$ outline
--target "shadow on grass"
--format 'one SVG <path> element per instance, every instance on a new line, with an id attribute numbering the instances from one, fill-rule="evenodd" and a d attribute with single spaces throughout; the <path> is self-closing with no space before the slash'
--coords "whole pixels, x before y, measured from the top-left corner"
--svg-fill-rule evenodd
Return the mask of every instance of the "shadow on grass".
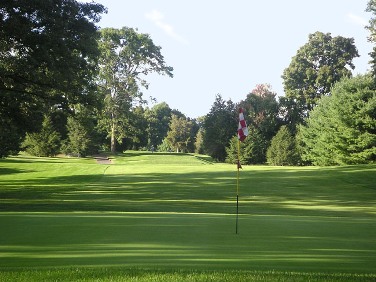
<path id="1" fill-rule="evenodd" d="M 235 213 L 236 181 L 234 172 L 228 171 L 209 172 L 175 173 L 112 174 L 78 175 L 7 181 L 0 181 L 1 211 L 111 211 L 134 212 L 170 212 L 193 213 L 220 213 L 231 214 Z M 374 216 L 376 212 L 376 195 L 375 190 L 376 176 L 374 172 L 374 166 L 356 166 L 352 167 L 299 169 L 271 169 L 253 170 L 251 166 L 241 173 L 240 186 L 240 214 L 282 214 L 332 216 Z"/>
<path id="2" fill-rule="evenodd" d="M 309 217 L 304 218 L 285 216 L 241 216 L 241 232 L 236 238 L 233 232 L 233 217 L 220 215 L 162 214 L 145 213 L 135 214 L 87 213 L 58 213 L 26 214 L 0 215 L 0 220 L 5 228 L 0 239 L 0 265 L 10 267 L 28 267 L 80 265 L 103 266 L 123 265 L 125 267 L 209 269 L 257 269 L 303 271 L 374 271 L 376 253 L 371 232 L 376 229 L 372 219 L 357 222 L 346 219 Z"/>
<path id="3" fill-rule="evenodd" d="M 32 170 L 17 169 L 13 168 L 8 168 L 0 167 L 0 177 L 1 175 L 14 174 L 29 172 L 32 172 Z"/>

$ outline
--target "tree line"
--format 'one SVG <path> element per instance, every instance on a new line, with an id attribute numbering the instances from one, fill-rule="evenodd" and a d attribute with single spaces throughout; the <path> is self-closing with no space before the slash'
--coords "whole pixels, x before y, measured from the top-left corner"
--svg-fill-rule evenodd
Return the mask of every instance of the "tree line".
<path id="1" fill-rule="evenodd" d="M 353 59 L 359 56 L 353 39 L 340 36 L 333 37 L 330 33 L 316 32 L 308 36 L 308 42 L 301 47 L 282 74 L 285 96 L 279 98 L 268 84 L 259 84 L 241 101 L 225 101 L 218 93 L 208 114 L 194 119 L 187 117 L 177 109 L 173 109 L 165 102 L 149 106 L 144 99 L 142 91 L 148 87 L 147 74 L 156 73 L 173 77 L 173 68 L 165 62 L 160 46 L 155 45 L 150 36 L 128 27 L 99 29 L 97 24 L 106 9 L 103 5 L 95 3 L 82 3 L 72 0 L 47 0 L 40 1 L 16 0 L 4 0 L 0 5 L 0 126 L 0 158 L 15 154 L 23 150 L 35 156 L 53 156 L 59 153 L 77 156 L 88 156 L 100 151 L 153 150 L 207 154 L 217 160 L 233 163 L 237 162 L 237 115 L 239 106 L 244 109 L 249 130 L 249 136 L 241 145 L 241 163 L 246 164 L 299 165 L 336 165 L 374 162 L 376 157 L 376 48 L 371 52 L 370 73 L 352 77 Z M 366 9 L 372 13 L 368 28 L 371 42 L 376 42 L 376 0 L 370 0 Z"/>

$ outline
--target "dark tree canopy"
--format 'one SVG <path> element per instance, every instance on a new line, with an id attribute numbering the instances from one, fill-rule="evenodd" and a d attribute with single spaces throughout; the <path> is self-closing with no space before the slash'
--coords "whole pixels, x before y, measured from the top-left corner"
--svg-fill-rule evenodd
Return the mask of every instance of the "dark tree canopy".
<path id="1" fill-rule="evenodd" d="M 229 144 L 231 138 L 236 134 L 237 130 L 237 119 L 236 115 L 237 113 L 235 104 L 231 100 L 226 102 L 222 99 L 221 95 L 217 95 L 214 103 L 211 108 L 210 112 L 205 116 L 203 123 L 203 145 L 205 153 L 209 155 L 215 159 L 220 161 L 224 161 L 226 157 L 226 148 Z"/>
<path id="2" fill-rule="evenodd" d="M 265 163 L 266 159 L 266 152 L 271 140 L 275 134 L 277 132 L 281 122 L 279 115 L 279 107 L 276 97 L 276 93 L 272 91 L 271 85 L 265 84 L 258 84 L 247 96 L 245 100 L 240 102 L 240 107 L 245 109 L 248 122 L 248 126 L 250 133 L 250 138 L 245 139 L 245 149 L 243 154 L 245 155 L 246 163 L 255 164 Z"/>
<path id="3" fill-rule="evenodd" d="M 20 140 L 26 131 L 35 130 L 34 125 L 39 126 L 45 113 L 52 107 L 58 107 L 65 110 L 70 108 L 72 104 L 80 103 L 84 104 L 93 103 L 94 99 L 91 95 L 92 77 L 96 69 L 96 59 L 98 55 L 98 50 L 96 41 L 97 33 L 96 25 L 105 9 L 102 5 L 93 3 L 79 3 L 73 0 L 2 0 L 0 6 L 0 128 L 4 127 L 6 123 L 11 124 L 18 137 L 11 140 Z M 12 145 L 8 143 L 1 146 Z"/>
<path id="4" fill-rule="evenodd" d="M 0 9 L 0 18 L 1 26 L 0 51 L 1 61 L 0 70 L 1 74 L 0 89 L 15 92 L 31 94 L 39 98 L 44 98 L 53 103 L 60 103 L 78 100 L 82 93 L 83 87 L 88 85 L 91 79 L 90 75 L 95 69 L 95 64 L 91 63 L 96 60 L 98 53 L 96 40 L 97 34 L 97 28 L 94 24 L 100 19 L 99 15 L 105 11 L 102 5 L 91 3 L 79 3 L 73 0 L 23 0 L 19 1 L 11 0 L 3 0 Z"/>

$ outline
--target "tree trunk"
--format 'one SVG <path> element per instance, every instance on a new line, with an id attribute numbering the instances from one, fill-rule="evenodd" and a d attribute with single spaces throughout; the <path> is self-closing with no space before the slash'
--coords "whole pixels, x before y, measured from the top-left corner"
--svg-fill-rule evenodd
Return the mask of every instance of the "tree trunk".
<path id="1" fill-rule="evenodd" d="M 115 154 L 116 152 L 116 145 L 115 130 L 115 125 L 116 124 L 112 123 L 111 130 L 111 153 Z"/>

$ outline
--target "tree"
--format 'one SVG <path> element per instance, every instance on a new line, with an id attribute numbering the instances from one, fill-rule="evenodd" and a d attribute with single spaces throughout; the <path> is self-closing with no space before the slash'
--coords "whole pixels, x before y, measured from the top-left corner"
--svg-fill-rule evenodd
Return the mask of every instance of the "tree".
<path id="1" fill-rule="evenodd" d="M 200 154 L 204 154 L 203 141 L 203 134 L 204 136 L 203 130 L 201 127 L 197 132 L 195 139 L 195 143 L 194 145 L 195 149 L 195 153 Z"/>
<path id="2" fill-rule="evenodd" d="M 353 78 L 344 78 L 333 87 L 332 92 L 332 96 L 322 98 L 317 106 L 311 113 L 306 126 L 301 126 L 299 132 L 299 139 L 303 146 L 303 159 L 309 161 L 316 165 L 338 165 L 368 163 L 376 161 L 376 85 L 371 76 L 358 76 Z"/>
<path id="3" fill-rule="evenodd" d="M 296 144 L 295 137 L 290 131 L 288 127 L 285 125 L 283 125 L 276 134 L 271 141 L 271 144 L 267 151 L 267 162 L 272 165 L 276 166 L 280 166 L 299 165 L 299 155 Z"/>
<path id="4" fill-rule="evenodd" d="M 240 102 L 240 106 L 245 110 L 249 122 L 248 125 L 250 133 L 250 138 L 247 138 L 245 142 L 245 149 L 244 153 L 248 164 L 256 164 L 265 163 L 266 159 L 266 152 L 271 140 L 276 133 L 281 123 L 279 115 L 279 105 L 276 99 L 276 93 L 272 91 L 270 84 L 258 84 L 247 96 L 245 100 Z"/>
<path id="5" fill-rule="evenodd" d="M 19 147 L 21 140 L 21 134 L 19 131 L 20 129 L 15 125 L 13 120 L 9 117 L 0 115 L 0 158 L 6 157 L 10 155 L 14 155 L 18 153 L 19 151 Z"/>
<path id="6" fill-rule="evenodd" d="M 261 134 L 259 130 L 256 129 L 252 124 L 248 126 L 249 136 L 242 142 L 240 142 L 240 160 L 241 164 L 262 164 L 266 162 L 266 152 L 268 143 L 265 139 Z M 239 141 L 237 135 L 231 139 L 230 143 L 226 149 L 227 156 L 226 158 L 226 162 L 233 163 L 237 163 L 238 158 L 238 154 L 237 147 Z"/>
<path id="7" fill-rule="evenodd" d="M 50 116 L 45 115 L 42 125 L 42 129 L 38 132 L 32 133 L 27 133 L 24 141 L 22 145 L 26 152 L 34 156 L 43 157 L 50 157 L 54 156 L 59 152 L 60 146 L 60 134 L 54 129 Z"/>
<path id="8" fill-rule="evenodd" d="M 2 123 L 6 119 L 12 124 L 14 137 L 1 144 L 3 148 L 8 146 L 13 151 L 19 149 L 20 142 L 27 131 L 35 131 L 42 121 L 44 114 L 50 111 L 51 107 L 56 107 L 68 111 L 73 104 L 80 103 L 84 104 L 93 103 L 93 76 L 96 70 L 96 59 L 98 55 L 98 50 L 96 41 L 97 33 L 96 25 L 105 9 L 102 5 L 93 3 L 82 3 L 72 0 L 37 0 L 33 1 L 23 0 L 18 1 L 6 0 L 0 3 L 0 117 Z M 0 131 L 4 131 L 7 124 L 0 123 Z"/>
<path id="9" fill-rule="evenodd" d="M 236 135 L 231 138 L 231 139 L 228 146 L 226 148 L 226 157 L 225 162 L 233 164 L 237 164 L 238 160 L 239 160 L 241 164 L 249 164 L 246 159 L 246 156 L 244 152 L 245 144 L 247 137 L 244 141 L 239 144 L 239 140 L 237 135 Z M 239 153 L 238 151 L 238 147 L 239 145 Z"/>
<path id="10" fill-rule="evenodd" d="M 124 27 L 122 29 L 106 28 L 101 30 L 101 37 L 99 41 L 99 46 L 101 51 L 100 62 L 100 84 L 104 97 L 105 105 L 101 120 L 101 124 L 108 134 L 111 139 L 111 150 L 114 154 L 116 150 L 116 141 L 121 143 L 123 138 L 127 137 L 127 130 L 129 130 L 129 114 L 134 100 L 142 97 L 141 87 L 147 87 L 147 82 L 142 78 L 150 73 L 155 72 L 159 74 L 165 74 L 172 77 L 172 67 L 167 66 L 161 53 L 161 47 L 155 45 L 149 35 L 138 33 L 135 29 Z"/>
<path id="11" fill-rule="evenodd" d="M 129 124 L 130 122 L 129 131 L 127 137 L 123 140 L 122 145 L 123 143 L 122 149 L 125 150 L 131 149 L 134 150 L 145 149 L 148 145 L 148 137 L 146 133 L 148 129 L 148 122 L 146 117 L 147 111 L 141 105 L 132 108 L 129 118 Z"/>
<path id="12" fill-rule="evenodd" d="M 307 117 L 309 112 L 313 109 L 317 102 L 321 97 L 330 95 L 330 90 L 333 85 L 342 78 L 351 76 L 351 70 L 355 68 L 352 60 L 359 56 L 357 49 L 352 38 L 345 38 L 340 36 L 332 37 L 330 33 L 317 32 L 309 35 L 309 41 L 297 51 L 290 64 L 284 71 L 282 75 L 285 93 L 287 98 L 294 101 L 289 103 L 299 108 L 300 116 Z"/>
<path id="13" fill-rule="evenodd" d="M 77 110 L 75 116 L 69 116 L 67 122 L 67 138 L 64 142 L 62 148 L 62 152 L 68 155 L 74 155 L 78 157 L 83 157 L 89 154 L 98 153 L 97 134 L 95 128 L 95 122 L 93 117 L 88 109 L 82 108 Z"/>
<path id="14" fill-rule="evenodd" d="M 155 147 L 161 144 L 164 139 L 167 135 L 168 130 L 169 132 L 169 127 L 171 119 L 172 111 L 168 104 L 164 102 L 152 106 L 154 107 L 145 111 L 145 117 L 148 124 L 146 129 L 148 140 L 148 147 L 154 146 Z"/>
<path id="15" fill-rule="evenodd" d="M 227 102 L 222 99 L 221 95 L 218 94 L 215 99 L 215 101 L 211 108 L 210 112 L 205 116 L 202 126 L 203 130 L 203 142 L 204 152 L 219 161 L 225 161 L 226 155 L 226 148 L 237 129 L 237 113 L 235 105 L 231 100 L 227 101 Z"/>
<path id="16" fill-rule="evenodd" d="M 372 13 L 373 17 L 369 20 L 369 24 L 366 28 L 369 30 L 370 34 L 369 38 L 368 36 L 369 41 L 375 44 L 376 42 L 376 0 L 369 0 L 369 1 L 367 5 L 366 11 Z M 376 45 L 375 45 L 372 50 L 369 54 L 371 58 L 370 65 L 371 63 L 371 72 L 375 79 L 376 75 Z"/>
<path id="17" fill-rule="evenodd" d="M 171 120 L 168 133 L 166 139 L 172 148 L 178 152 L 187 152 L 189 147 L 189 143 L 193 141 L 192 138 L 193 122 L 189 120 L 184 117 L 179 117 L 173 113 Z"/>

